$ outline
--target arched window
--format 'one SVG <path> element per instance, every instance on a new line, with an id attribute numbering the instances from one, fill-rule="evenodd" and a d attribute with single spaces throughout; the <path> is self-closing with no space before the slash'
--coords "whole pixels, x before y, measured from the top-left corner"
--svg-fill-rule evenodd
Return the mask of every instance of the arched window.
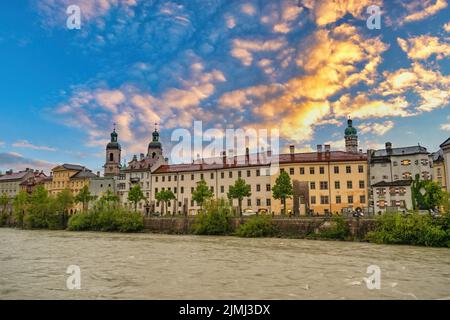
<path id="1" fill-rule="evenodd" d="M 152 158 L 155 158 L 156 157 L 156 153 L 154 151 L 152 154 Z"/>
<path id="2" fill-rule="evenodd" d="M 113 162 L 114 161 L 114 157 L 113 153 L 110 153 L 109 157 L 109 161 Z"/>

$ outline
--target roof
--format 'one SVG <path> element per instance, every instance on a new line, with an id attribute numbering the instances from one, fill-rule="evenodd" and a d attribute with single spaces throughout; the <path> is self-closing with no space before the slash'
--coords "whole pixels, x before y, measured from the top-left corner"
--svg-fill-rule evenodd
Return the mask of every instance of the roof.
<path id="1" fill-rule="evenodd" d="M 443 155 L 443 150 L 441 149 L 436 152 L 432 153 L 431 155 L 433 162 L 442 162 L 444 160 Z"/>
<path id="2" fill-rule="evenodd" d="M 405 155 L 422 154 L 429 154 L 426 148 L 421 146 L 412 146 L 408 147 L 392 148 L 390 153 L 388 153 L 386 149 L 375 150 L 372 156 L 373 157 L 397 156 Z"/>
<path id="3" fill-rule="evenodd" d="M 372 187 L 392 187 L 405 186 L 409 186 L 412 184 L 412 180 L 398 180 L 396 181 L 389 182 L 383 181 L 379 182 L 372 185 Z"/>
<path id="4" fill-rule="evenodd" d="M 97 178 L 97 175 L 94 174 L 89 170 L 84 169 L 71 177 L 71 179 L 84 179 Z"/>
<path id="5" fill-rule="evenodd" d="M 440 146 L 440 148 L 447 147 L 449 147 L 450 145 L 450 138 L 449 138 L 443 142 Z"/>
<path id="6" fill-rule="evenodd" d="M 6 174 L 0 177 L 0 182 L 6 181 L 10 181 L 21 180 L 25 178 L 28 174 L 32 173 L 32 171 L 21 171 L 19 172 L 18 172 L 10 174 Z"/>
<path id="7" fill-rule="evenodd" d="M 234 162 L 232 158 L 228 158 L 227 161 L 232 160 L 232 163 L 223 163 L 223 158 L 216 158 L 204 160 L 203 163 L 164 165 L 155 170 L 154 174 L 183 172 L 200 171 L 224 169 L 243 168 L 265 166 L 269 166 L 271 163 L 265 160 L 263 155 L 253 155 L 255 161 L 244 160 L 244 156 L 240 157 L 234 157 Z M 319 153 L 315 152 L 308 153 L 284 154 L 279 155 L 279 164 L 310 163 L 317 163 L 359 161 L 367 161 L 367 157 L 366 154 L 354 153 L 349 153 L 341 151 L 332 151 Z M 237 161 L 241 159 L 243 161 Z"/>
<path id="8" fill-rule="evenodd" d="M 80 165 L 70 164 L 64 164 L 59 166 L 58 166 L 53 169 L 56 169 L 61 167 L 67 170 L 81 171 L 86 168 Z"/>

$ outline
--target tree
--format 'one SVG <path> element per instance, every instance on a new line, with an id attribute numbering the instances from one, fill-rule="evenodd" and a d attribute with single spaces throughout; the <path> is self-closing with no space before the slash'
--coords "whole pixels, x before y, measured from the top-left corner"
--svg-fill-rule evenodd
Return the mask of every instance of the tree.
<path id="1" fill-rule="evenodd" d="M 289 175 L 284 171 L 281 171 L 280 175 L 279 176 L 276 180 L 276 182 L 272 189 L 273 193 L 273 198 L 276 199 L 281 200 L 284 205 L 283 214 L 286 214 L 286 205 L 287 207 L 286 200 L 288 198 L 292 198 L 293 193 L 293 189 Z"/>
<path id="2" fill-rule="evenodd" d="M 24 217 L 25 216 L 29 206 L 29 196 L 27 192 L 25 191 L 21 191 L 15 198 L 13 202 L 14 218 L 20 227 L 24 226 L 23 225 L 23 221 Z"/>
<path id="3" fill-rule="evenodd" d="M 239 213 L 241 217 L 242 215 L 242 201 L 244 197 L 250 197 L 251 195 L 251 186 L 247 184 L 246 183 L 244 179 L 240 178 L 237 179 L 239 180 L 236 180 L 234 185 L 230 186 L 229 193 L 228 191 L 227 195 L 230 200 L 235 199 L 239 200 L 238 201 L 239 209 Z"/>
<path id="4" fill-rule="evenodd" d="M 83 210 L 84 212 L 88 211 L 89 206 L 89 202 L 93 200 L 94 198 L 91 194 L 89 190 L 88 186 L 84 186 L 76 196 L 75 198 L 75 202 L 78 203 L 82 203 L 83 205 Z"/>
<path id="5" fill-rule="evenodd" d="M 129 201 L 135 204 L 134 205 L 135 212 L 137 212 L 137 206 L 140 201 L 145 199 L 145 197 L 143 193 L 139 184 L 137 184 L 131 188 L 128 194 L 128 201 Z"/>
<path id="6" fill-rule="evenodd" d="M 101 196 L 100 201 L 103 201 L 109 203 L 118 203 L 119 201 L 119 197 L 115 194 L 109 189 Z"/>
<path id="7" fill-rule="evenodd" d="M 412 196 L 413 206 L 415 210 L 420 209 L 425 210 L 434 209 L 439 207 L 445 204 L 446 199 L 446 195 L 439 184 L 430 180 L 420 180 L 419 175 L 416 175 L 411 187 L 412 192 Z"/>
<path id="8" fill-rule="evenodd" d="M 10 201 L 9 197 L 5 194 L 2 194 L 0 197 L 0 226 L 4 225 L 7 221 L 7 211 Z"/>
<path id="9" fill-rule="evenodd" d="M 163 203 L 165 208 L 164 212 L 166 212 L 168 211 L 167 206 L 169 201 L 176 199 L 175 194 L 170 190 L 162 190 L 155 195 L 156 200 Z M 175 212 L 174 213 L 175 215 Z"/>
<path id="10" fill-rule="evenodd" d="M 71 191 L 67 189 L 64 190 L 57 194 L 56 198 L 54 199 L 54 203 L 56 211 L 62 213 L 68 213 L 68 210 L 73 207 L 75 200 L 75 199 Z"/>
<path id="11" fill-rule="evenodd" d="M 197 202 L 200 206 L 201 207 L 201 211 L 203 211 L 203 205 L 205 201 L 213 197 L 213 193 L 207 185 L 205 181 L 203 179 L 198 183 L 196 188 L 192 194 L 192 199 Z"/>

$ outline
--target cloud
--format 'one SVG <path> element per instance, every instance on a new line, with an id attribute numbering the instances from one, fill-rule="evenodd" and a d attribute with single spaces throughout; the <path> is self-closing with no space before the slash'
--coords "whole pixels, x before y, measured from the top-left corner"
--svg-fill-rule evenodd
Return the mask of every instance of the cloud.
<path id="1" fill-rule="evenodd" d="M 429 17 L 446 8 L 448 4 L 446 0 L 415 0 L 406 3 L 405 7 L 407 11 L 407 15 L 402 19 L 402 23 L 406 23 L 418 21 L 425 19 Z"/>
<path id="2" fill-rule="evenodd" d="M 266 40 L 254 40 L 234 39 L 232 45 L 233 47 L 231 51 L 231 55 L 236 58 L 240 60 L 243 65 L 248 66 L 252 64 L 254 58 L 252 53 L 263 52 L 271 52 L 280 50 L 284 46 L 286 45 L 286 41 L 282 39 Z"/>
<path id="3" fill-rule="evenodd" d="M 43 170 L 47 172 L 50 172 L 52 168 L 56 166 L 55 164 L 42 160 L 38 160 L 26 158 L 22 155 L 18 153 L 10 152 L 0 153 L 0 168 L 7 170 L 12 169 L 16 171 L 23 170 L 27 168 L 38 170 Z"/>
<path id="4" fill-rule="evenodd" d="M 310 10 L 312 18 L 318 26 L 324 26 L 335 22 L 342 18 L 347 14 L 349 14 L 358 19 L 365 19 L 364 15 L 367 8 L 372 5 L 382 6 L 382 0 L 360 0 L 356 1 L 342 0 L 335 0 L 331 1 L 327 0 L 300 0 L 300 4 L 304 7 Z"/>
<path id="5" fill-rule="evenodd" d="M 424 35 L 420 35 L 422 36 L 412 37 L 407 39 L 397 38 L 398 43 L 402 50 L 407 53 L 408 57 L 414 60 L 427 60 L 430 56 L 435 55 L 437 59 L 442 59 L 450 55 L 450 44 L 440 41 L 439 37 Z"/>
<path id="6" fill-rule="evenodd" d="M 394 127 L 394 122 L 392 121 L 386 121 L 382 123 L 363 123 L 358 126 L 360 134 L 366 134 L 371 133 L 380 136 L 384 135 Z"/>
<path id="7" fill-rule="evenodd" d="M 28 141 L 26 140 L 21 140 L 12 144 L 13 147 L 18 148 L 22 148 L 36 150 L 48 151 L 53 152 L 57 151 L 57 149 L 51 147 L 45 146 L 40 146 L 34 145 Z"/>

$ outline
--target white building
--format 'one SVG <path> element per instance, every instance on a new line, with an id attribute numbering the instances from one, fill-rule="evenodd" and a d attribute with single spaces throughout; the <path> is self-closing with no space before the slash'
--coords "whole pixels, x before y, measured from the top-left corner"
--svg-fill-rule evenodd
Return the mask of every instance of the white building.
<path id="1" fill-rule="evenodd" d="M 17 172 L 13 172 L 12 170 L 6 172 L 6 174 L 0 177 L 0 195 L 6 194 L 9 198 L 13 198 L 17 196 L 21 190 L 20 188 L 20 184 L 35 176 L 34 175 L 35 171 L 31 169 L 25 169 L 27 170 Z"/>
<path id="2" fill-rule="evenodd" d="M 443 156 L 445 172 L 446 173 L 445 175 L 447 191 L 450 191 L 450 138 L 448 138 L 445 142 L 440 145 L 440 149 L 441 148 L 443 152 Z"/>
<path id="3" fill-rule="evenodd" d="M 397 211 L 405 211 L 413 209 L 411 189 L 412 180 L 397 180 L 399 181 L 386 182 L 384 181 L 376 183 L 372 185 L 374 204 L 374 208 L 375 214 L 385 213 L 385 212 L 390 210 Z"/>

